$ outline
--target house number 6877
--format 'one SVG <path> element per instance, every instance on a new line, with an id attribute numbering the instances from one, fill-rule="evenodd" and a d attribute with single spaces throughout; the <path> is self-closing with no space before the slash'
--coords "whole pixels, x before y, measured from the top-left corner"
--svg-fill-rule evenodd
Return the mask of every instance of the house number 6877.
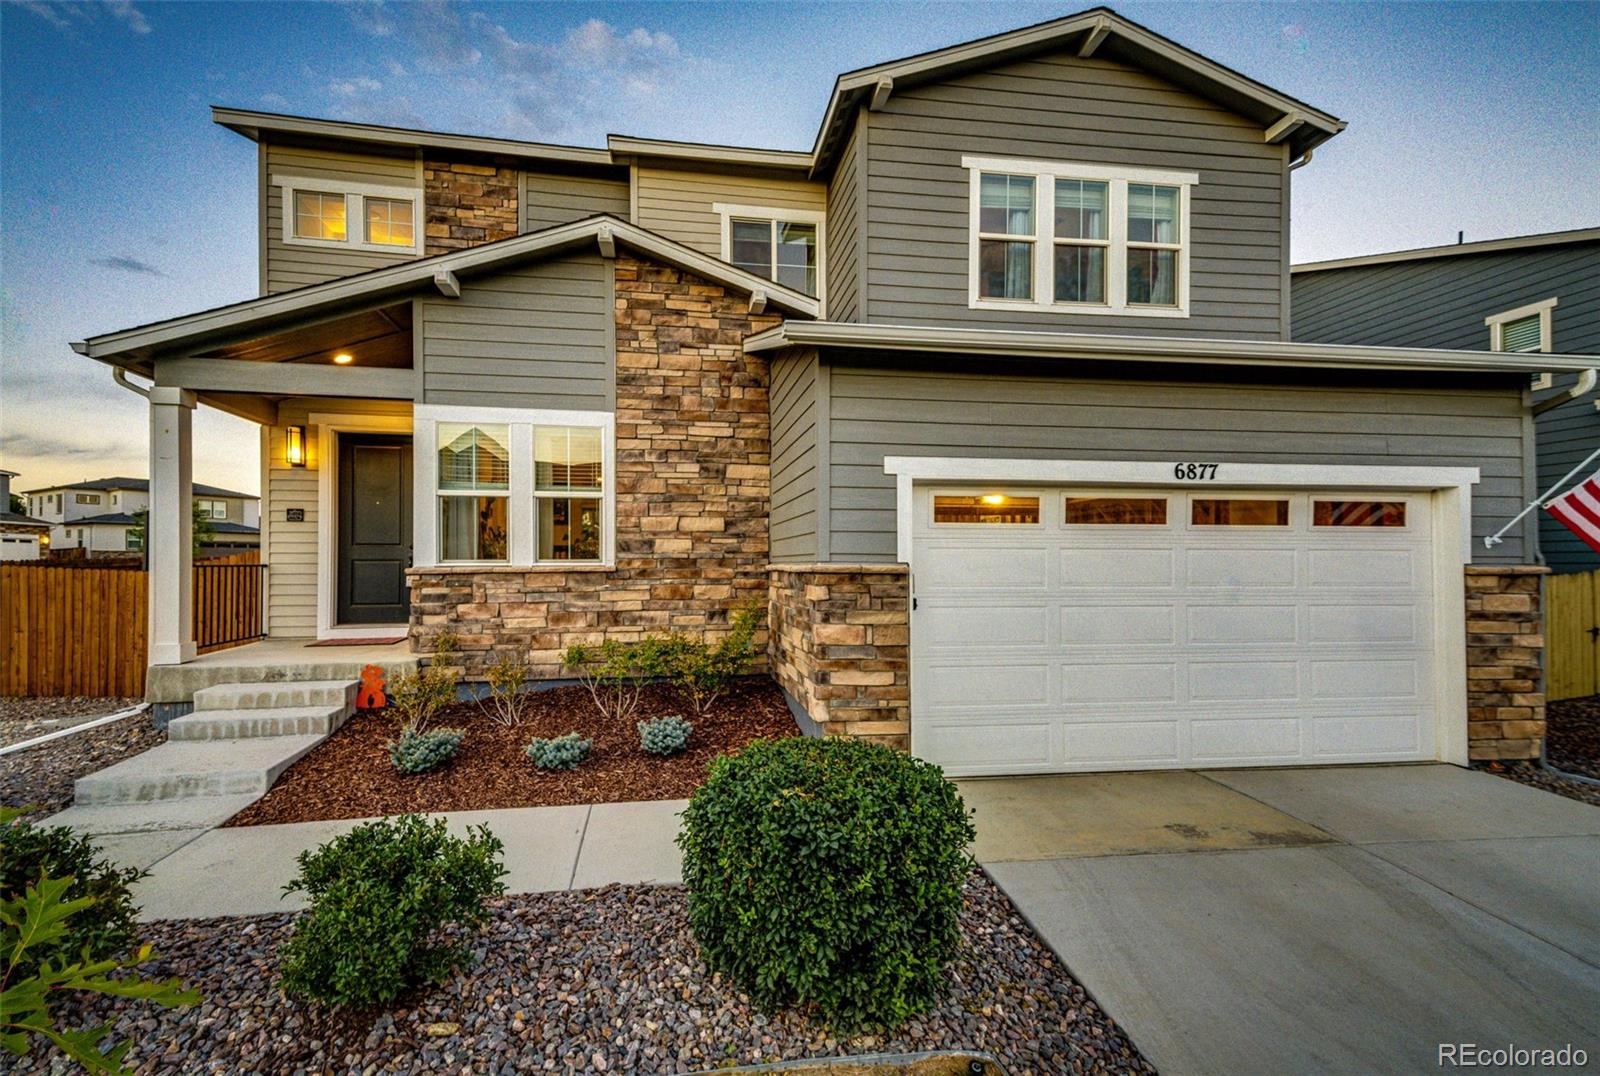
<path id="1" fill-rule="evenodd" d="M 1219 465 L 1215 463 L 1179 463 L 1174 466 L 1174 477 L 1180 480 L 1212 480 L 1216 478 Z"/>

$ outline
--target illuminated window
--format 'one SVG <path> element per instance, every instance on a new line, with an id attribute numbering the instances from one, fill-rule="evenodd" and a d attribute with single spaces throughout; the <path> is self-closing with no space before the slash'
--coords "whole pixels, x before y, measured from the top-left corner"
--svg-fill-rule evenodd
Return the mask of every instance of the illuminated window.
<path id="1" fill-rule="evenodd" d="M 996 494 L 963 496 L 934 496 L 934 522 L 954 524 L 1038 524 L 1040 520 L 1040 501 L 1038 497 L 1024 497 Z"/>
<path id="2" fill-rule="evenodd" d="M 602 431 L 596 427 L 539 427 L 534 430 L 534 495 L 536 500 L 537 558 L 542 561 L 598 561 L 602 558 L 603 482 Z"/>
<path id="3" fill-rule="evenodd" d="M 344 241 L 347 235 L 346 218 L 346 199 L 343 194 L 318 191 L 295 191 L 294 196 L 294 234 L 296 238 Z"/>
<path id="4" fill-rule="evenodd" d="M 440 502 L 440 556 L 444 561 L 489 562 L 508 560 L 507 504 L 510 487 L 509 427 L 502 425 L 479 425 L 460 423 L 438 424 L 438 498 Z"/>
<path id="5" fill-rule="evenodd" d="M 366 225 L 366 241 L 376 245 L 410 247 L 415 245 L 414 222 L 414 203 L 410 200 L 373 197 L 364 198 Z"/>
<path id="6" fill-rule="evenodd" d="M 1191 502 L 1191 522 L 1198 526 L 1287 526 L 1289 521 L 1289 505 L 1287 500 L 1261 499 L 1196 499 Z"/>
<path id="7" fill-rule="evenodd" d="M 1362 501 L 1357 500 L 1327 501 L 1318 500 L 1313 503 L 1313 525 L 1321 527 L 1402 527 L 1406 525 L 1406 504 L 1402 502 Z"/>
<path id="8" fill-rule="evenodd" d="M 1071 525 L 1164 525 L 1167 521 L 1167 502 L 1165 498 L 1088 498 L 1070 497 L 1065 500 L 1064 522 Z"/>

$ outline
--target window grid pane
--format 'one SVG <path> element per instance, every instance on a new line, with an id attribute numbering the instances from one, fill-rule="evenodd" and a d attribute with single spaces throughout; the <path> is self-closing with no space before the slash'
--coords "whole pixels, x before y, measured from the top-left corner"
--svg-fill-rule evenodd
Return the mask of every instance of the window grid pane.
<path id="1" fill-rule="evenodd" d="M 365 202 L 366 226 L 366 241 L 374 244 L 408 247 L 414 245 L 414 228 L 413 203 L 409 200 L 366 197 Z"/>
<path id="2" fill-rule="evenodd" d="M 770 280 L 773 276 L 772 255 L 772 222 L 765 220 L 760 221 L 735 219 L 730 222 L 730 261 L 737 267 Z"/>
<path id="3" fill-rule="evenodd" d="M 1055 247 L 1054 272 L 1054 298 L 1059 302 L 1106 303 L 1106 247 L 1060 244 Z"/>
<path id="4" fill-rule="evenodd" d="M 509 428 L 503 425 L 476 425 L 457 423 L 439 423 L 438 428 L 438 489 L 453 491 L 507 491 L 510 486 Z"/>
<path id="5" fill-rule="evenodd" d="M 1055 234 L 1058 239 L 1069 238 L 1103 240 L 1107 239 L 1108 185 L 1103 182 L 1057 179 L 1055 185 Z"/>
<path id="6" fill-rule="evenodd" d="M 602 502 L 596 498 L 541 497 L 538 501 L 538 545 L 537 556 L 539 560 L 597 561 L 601 559 Z"/>
<path id="7" fill-rule="evenodd" d="M 1262 499 L 1207 499 L 1197 498 L 1191 502 L 1191 523 L 1200 526 L 1287 526 L 1289 521 L 1289 504 L 1287 500 Z"/>
<path id="8" fill-rule="evenodd" d="M 541 427 L 535 430 L 535 489 L 539 491 L 564 491 L 571 490 L 598 491 L 603 487 L 602 432 L 598 427 Z"/>
<path id="9" fill-rule="evenodd" d="M 446 561 L 505 561 L 507 557 L 507 496 L 464 496 L 440 495 L 440 528 L 439 535 L 441 558 Z"/>
<path id="10" fill-rule="evenodd" d="M 979 247 L 979 284 L 981 297 L 1028 300 L 1032 298 L 1033 243 L 1001 240 L 981 240 Z"/>
<path id="11" fill-rule="evenodd" d="M 1316 500 L 1313 505 L 1313 525 L 1320 527 L 1402 527 L 1406 525 L 1406 502 L 1354 501 L 1328 501 Z"/>
<path id="12" fill-rule="evenodd" d="M 1179 188 L 1146 184 L 1129 183 L 1128 188 L 1128 242 L 1133 243 L 1150 243 L 1176 245 L 1179 241 Z"/>
<path id="13" fill-rule="evenodd" d="M 809 295 L 817 295 L 817 225 L 810 223 L 794 223 L 781 221 L 774 222 L 777 235 L 776 260 L 776 282 Z"/>
<path id="14" fill-rule="evenodd" d="M 962 496 L 935 496 L 933 514 L 935 523 L 974 524 L 1038 524 L 1040 520 L 1040 501 L 1038 497 L 1022 497 L 996 494 Z"/>
<path id="15" fill-rule="evenodd" d="M 343 194 L 308 191 L 296 191 L 294 200 L 295 224 L 294 234 L 298 237 L 342 241 L 346 239 L 346 200 Z"/>
<path id="16" fill-rule="evenodd" d="M 980 233 L 987 234 L 1033 237 L 1035 233 L 1034 222 L 1034 178 L 1030 176 L 984 173 L 980 180 Z"/>
<path id="17" fill-rule="evenodd" d="M 1129 248 L 1127 259 L 1127 301 L 1131 305 L 1176 306 L 1176 275 L 1178 252 L 1169 250 Z"/>
<path id="18" fill-rule="evenodd" d="M 1083 498 L 1068 497 L 1064 506 L 1064 523 L 1071 525 L 1165 525 L 1167 521 L 1167 502 L 1165 498 L 1109 498 L 1105 497 Z"/>

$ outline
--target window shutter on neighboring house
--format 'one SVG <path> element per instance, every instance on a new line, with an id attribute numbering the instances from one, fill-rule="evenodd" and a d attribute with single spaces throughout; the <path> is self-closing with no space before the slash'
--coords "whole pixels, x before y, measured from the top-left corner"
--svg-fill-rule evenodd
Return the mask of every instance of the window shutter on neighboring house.
<path id="1" fill-rule="evenodd" d="M 1528 316 L 1504 323 L 1501 327 L 1501 350 L 1507 352 L 1538 351 L 1542 344 L 1542 334 L 1541 315 L 1533 314 Z"/>

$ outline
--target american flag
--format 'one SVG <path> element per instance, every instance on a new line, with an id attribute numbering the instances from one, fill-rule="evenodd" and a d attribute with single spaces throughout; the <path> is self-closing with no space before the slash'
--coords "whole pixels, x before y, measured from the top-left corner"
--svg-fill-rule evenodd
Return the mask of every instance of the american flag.
<path id="1" fill-rule="evenodd" d="M 1563 494 L 1546 506 L 1547 511 L 1592 548 L 1600 553 L 1600 472 Z"/>

